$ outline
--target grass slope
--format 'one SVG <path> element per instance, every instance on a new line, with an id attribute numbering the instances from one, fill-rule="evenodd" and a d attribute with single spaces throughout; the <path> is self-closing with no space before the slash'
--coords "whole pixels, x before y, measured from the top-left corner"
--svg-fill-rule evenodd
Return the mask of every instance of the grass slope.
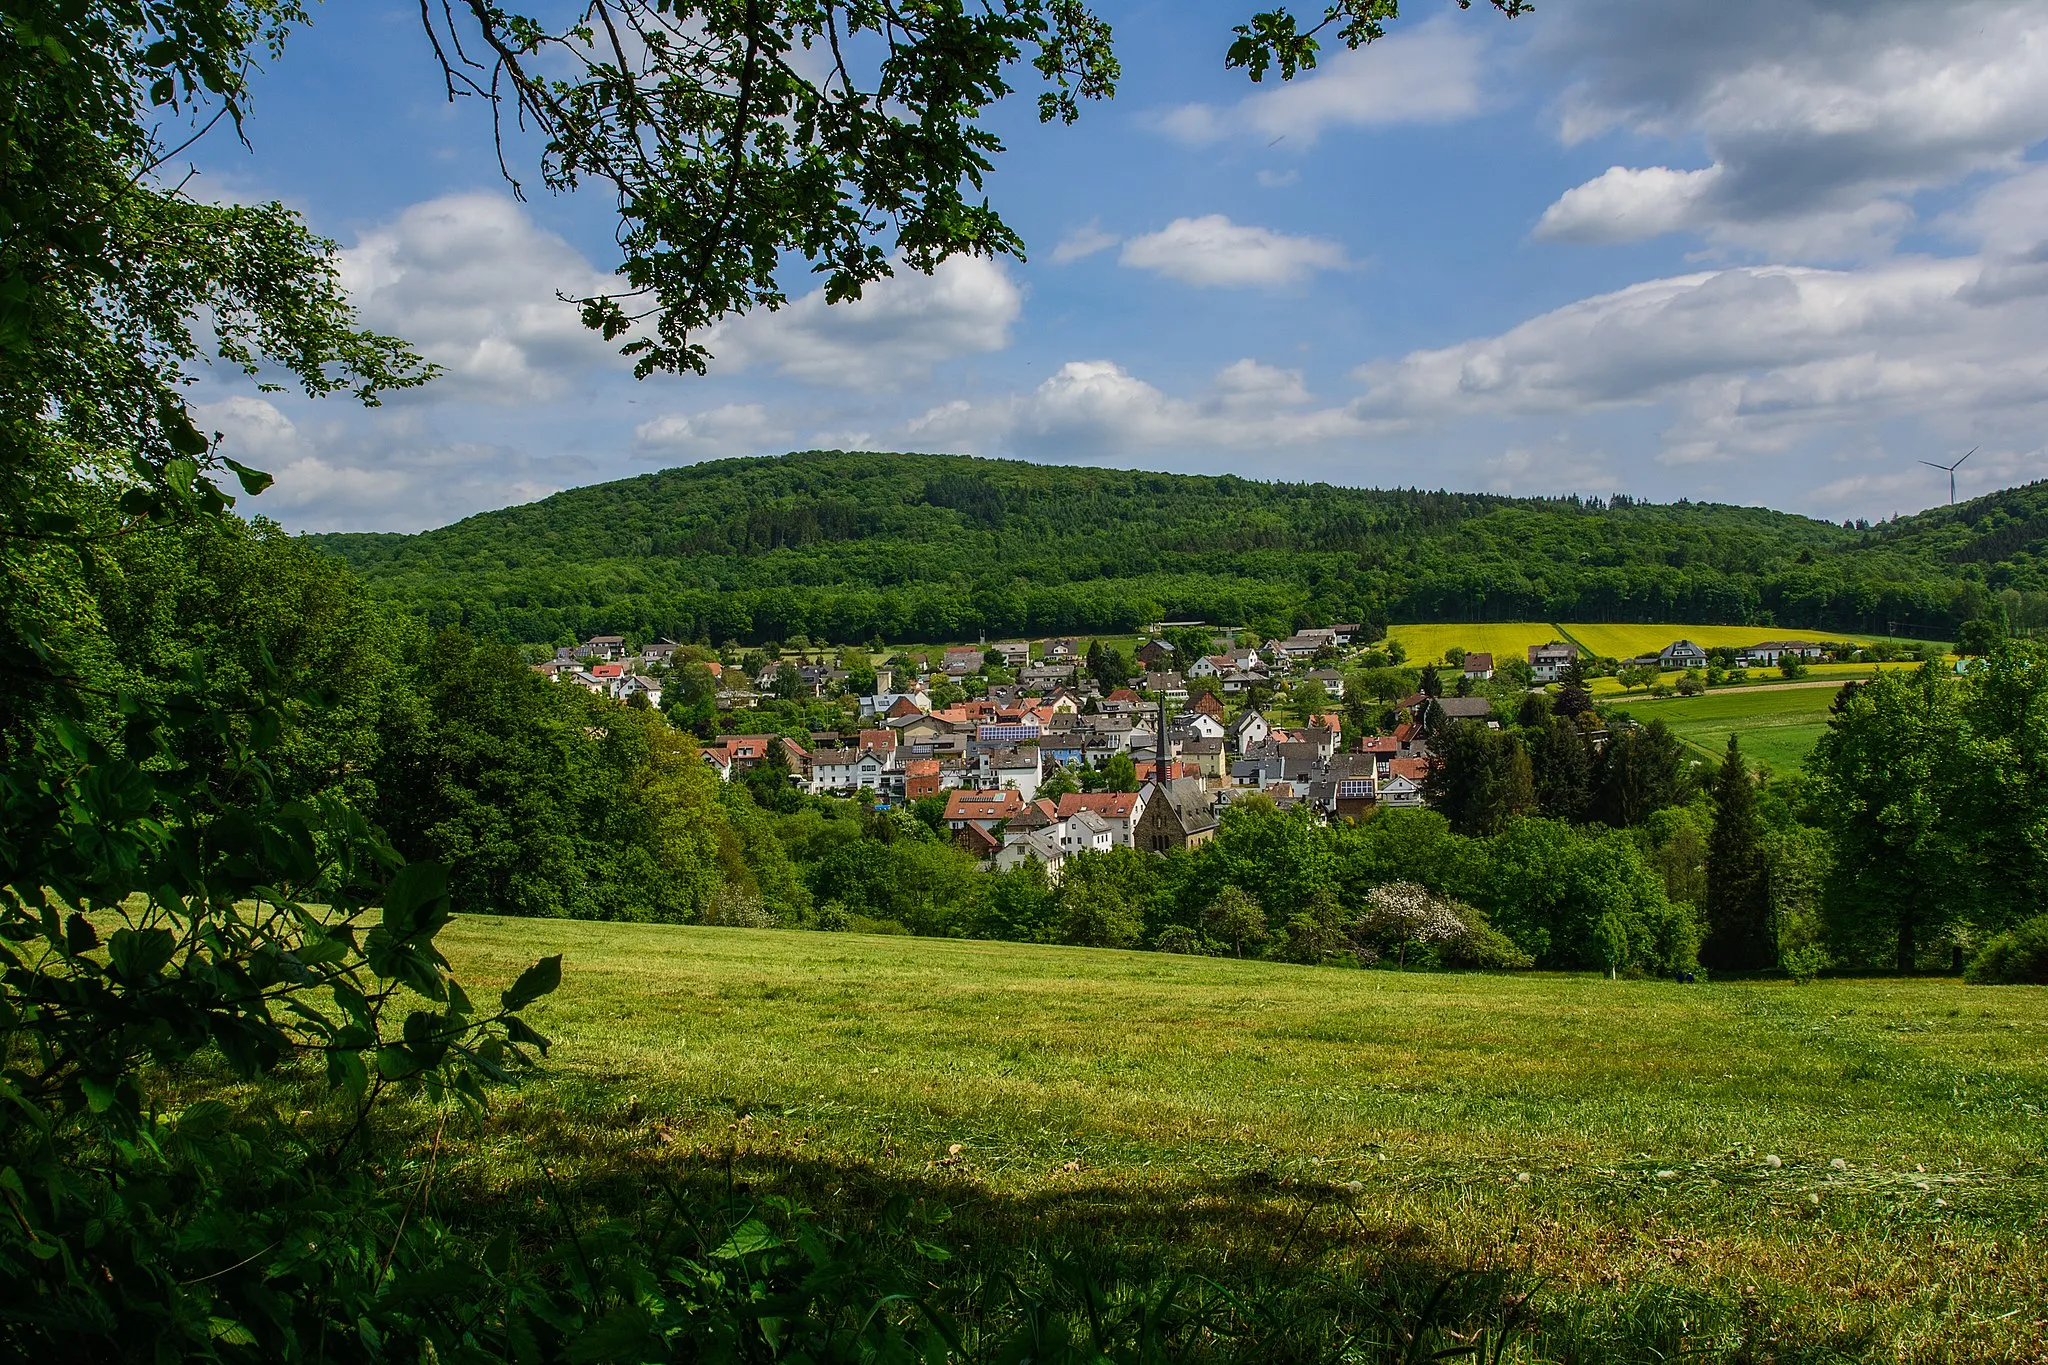
<path id="1" fill-rule="evenodd" d="M 1830 685 L 1760 689 L 1733 689 L 1690 698 L 1646 699 L 1610 704 L 1610 709 L 1641 721 L 1661 719 L 1682 738 L 1717 757 L 1724 751 L 1729 733 L 1740 733 L 1743 750 L 1751 761 L 1781 772 L 1800 768 L 1827 727 L 1829 711 L 1838 691 Z"/>
<path id="2" fill-rule="evenodd" d="M 546 1098 L 503 1107 L 452 1181 L 484 1192 L 535 1182 L 538 1163 L 621 1162 L 641 1181 L 725 1164 L 725 1178 L 823 1201 L 877 1188 L 946 1198 L 977 1237 L 1023 1245 L 1076 1236 L 1140 1247 L 1226 1279 L 1316 1258 L 1404 1250 L 1450 1263 L 1515 1264 L 1541 1280 L 1545 1311 L 1630 1314 L 1652 1299 L 1763 1316 L 1786 1344 L 1828 1337 L 1889 1360 L 2038 1359 L 2045 1355 L 2042 1106 L 2048 1103 L 2048 992 L 1927 980 L 1679 985 L 1576 977 L 1407 975 L 1007 944 L 463 917 L 442 938 L 458 970 L 474 983 L 501 983 L 538 952 L 566 954 L 565 987 L 532 1015 L 559 1043 Z"/>
<path id="3" fill-rule="evenodd" d="M 1827 639 L 1873 642 L 1880 637 L 1831 631 L 1798 630 L 1772 626 L 1739 626 L 1687 624 L 1563 624 L 1559 628 L 1596 655 L 1614 658 L 1627 658 L 1658 651 L 1679 639 L 1688 639 L 1705 648 L 1731 647 L 1738 648 L 1767 641 L 1822 636 Z"/>

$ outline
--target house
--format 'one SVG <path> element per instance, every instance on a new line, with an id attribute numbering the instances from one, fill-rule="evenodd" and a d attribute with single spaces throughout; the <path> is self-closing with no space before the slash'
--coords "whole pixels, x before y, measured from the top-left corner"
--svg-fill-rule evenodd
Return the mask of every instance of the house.
<path id="1" fill-rule="evenodd" d="M 1357 623 L 1345 623 L 1330 626 L 1334 643 L 1339 647 L 1350 646 L 1363 632 L 1363 627 Z"/>
<path id="2" fill-rule="evenodd" d="M 671 661 L 676 651 L 681 648 L 680 643 L 665 639 L 644 645 L 638 654 L 644 665 L 653 666 L 667 666 Z"/>
<path id="3" fill-rule="evenodd" d="M 1227 726 L 1225 737 L 1230 748 L 1241 755 L 1266 742 L 1272 729 L 1264 716 L 1255 710 L 1248 708 Z"/>
<path id="4" fill-rule="evenodd" d="M 1738 657 L 1744 667 L 1776 667 L 1787 657 L 1807 660 L 1818 659 L 1824 656 L 1823 646 L 1815 642 L 1802 640 L 1783 640 L 1757 643 L 1746 647 Z"/>
<path id="5" fill-rule="evenodd" d="M 1148 670 L 1155 669 L 1173 660 L 1175 656 L 1174 648 L 1161 640 L 1155 638 L 1149 640 L 1137 650 L 1135 657 L 1139 667 Z"/>
<path id="6" fill-rule="evenodd" d="M 1368 754 L 1335 755 L 1327 762 L 1321 774 L 1310 781 L 1308 800 L 1327 819 L 1360 819 L 1370 814 L 1378 802 L 1378 767 L 1376 759 Z"/>
<path id="7" fill-rule="evenodd" d="M 1213 692 L 1205 691 L 1195 694 L 1191 709 L 1195 712 L 1211 715 L 1221 722 L 1225 717 L 1225 709 L 1219 698 Z"/>
<path id="8" fill-rule="evenodd" d="M 584 657 L 610 662 L 624 659 L 628 653 L 625 638 L 619 635 L 597 635 L 589 638 L 583 647 Z"/>
<path id="9" fill-rule="evenodd" d="M 1174 721 L 1175 727 L 1191 737 L 1221 742 L 1227 736 L 1227 726 L 1214 715 L 1201 710 L 1189 710 L 1181 713 Z"/>
<path id="10" fill-rule="evenodd" d="M 1156 671 L 1143 674 L 1137 685 L 1145 692 L 1164 696 L 1168 700 L 1177 704 L 1185 703 L 1189 696 L 1181 673 L 1169 671 L 1161 672 Z"/>
<path id="11" fill-rule="evenodd" d="M 978 647 L 949 647 L 944 652 L 941 669 L 948 677 L 959 678 L 978 673 L 984 665 L 984 651 Z"/>
<path id="12" fill-rule="evenodd" d="M 1345 694 L 1345 681 L 1342 673 L 1333 669 L 1321 669 L 1308 672 L 1303 680 L 1321 683 L 1327 696 L 1333 700 L 1341 700 Z"/>
<path id="13" fill-rule="evenodd" d="M 904 787 L 903 794 L 906 800 L 915 800 L 938 794 L 941 789 L 941 765 L 939 760 L 931 758 L 910 758 L 903 763 Z"/>
<path id="14" fill-rule="evenodd" d="M 1182 767 L 1192 767 L 1199 775 L 1221 781 L 1226 775 L 1227 755 L 1222 738 L 1191 738 L 1182 743 L 1180 751 Z"/>
<path id="15" fill-rule="evenodd" d="M 1020 793 L 1014 790 L 956 789 L 947 792 L 947 803 L 942 819 L 948 828 L 956 832 L 968 825 L 974 825 L 986 830 L 1021 813 L 1026 804 Z"/>
<path id="16" fill-rule="evenodd" d="M 1443 697 L 1435 700 L 1434 707 L 1445 721 L 1469 719 L 1485 721 L 1490 718 L 1492 711 L 1492 701 L 1484 697 Z"/>
<path id="17" fill-rule="evenodd" d="M 1163 781 L 1155 780 L 1146 787 L 1146 799 L 1132 828 L 1133 846 L 1155 852 L 1197 848 L 1213 838 L 1217 824 L 1199 778 L 1181 777 Z"/>
<path id="18" fill-rule="evenodd" d="M 1409 758 L 1392 760 L 1389 776 L 1380 783 L 1379 794 L 1380 803 L 1390 808 L 1417 808 L 1423 805 L 1422 784 L 1427 774 L 1428 763 L 1426 759 Z"/>
<path id="19" fill-rule="evenodd" d="M 1114 846 L 1133 847 L 1133 828 L 1137 817 L 1141 814 L 1145 797 L 1140 793 L 1068 793 L 1060 797 L 1056 810 L 1057 818 L 1066 821 L 1082 810 L 1091 813 L 1108 825 Z"/>
<path id="20" fill-rule="evenodd" d="M 1021 640 L 999 642 L 992 648 L 1002 656 L 1004 666 L 1013 669 L 1020 668 L 1029 662 L 1030 648 L 1028 642 Z"/>
<path id="21" fill-rule="evenodd" d="M 1218 678 L 1232 667 L 1226 655 L 1202 655 L 1186 668 L 1186 677 L 1190 679 Z"/>
<path id="22" fill-rule="evenodd" d="M 1076 671 L 1074 664 L 1069 662 L 1038 663 L 1025 666 L 1019 673 L 1019 683 L 1028 691 L 1037 692 L 1073 684 Z"/>
<path id="23" fill-rule="evenodd" d="M 1493 676 L 1494 670 L 1493 655 L 1489 652 L 1475 652 L 1466 654 L 1463 666 L 1463 675 L 1467 680 L 1476 681 L 1490 680 Z"/>
<path id="24" fill-rule="evenodd" d="M 1058 825 L 1045 824 L 1035 828 L 1007 833 L 1001 846 L 993 855 L 992 864 L 995 869 L 1003 871 L 1014 870 L 1034 860 L 1044 866 L 1048 882 L 1056 885 L 1061 880 L 1067 853 L 1061 843 Z"/>
<path id="25" fill-rule="evenodd" d="M 1673 642 L 1657 653 L 1656 660 L 1659 668 L 1665 670 L 1683 670 L 1704 667 L 1708 661 L 1707 653 L 1702 647 L 1688 640 L 1681 639 Z"/>
<path id="26" fill-rule="evenodd" d="M 1138 692 L 1130 688 L 1117 688 L 1102 699 L 1099 704 L 1100 711 L 1106 715 L 1131 715 L 1144 707 L 1144 700 Z"/>
<path id="27" fill-rule="evenodd" d="M 1016 791 L 1027 803 L 1035 800 L 1042 773 L 1041 750 L 1035 744 L 1012 749 L 997 750 L 983 749 L 979 756 L 978 774 L 984 787 L 991 790 L 1007 789 Z"/>
<path id="28" fill-rule="evenodd" d="M 1302 630 L 1274 645 L 1278 657 L 1287 659 L 1310 658 L 1322 650 L 1335 647 L 1334 633 L 1326 629 Z"/>
<path id="29" fill-rule="evenodd" d="M 1049 662 L 1070 662 L 1078 658 L 1081 652 L 1077 640 L 1070 638 L 1060 638 L 1046 641 L 1042 651 L 1042 658 Z"/>
<path id="30" fill-rule="evenodd" d="M 966 823 L 954 830 L 953 838 L 956 846 L 981 862 L 990 860 L 1000 853 L 1001 841 L 992 833 L 978 824 Z"/>
<path id="31" fill-rule="evenodd" d="M 808 788 L 811 794 L 849 794 L 861 790 L 882 792 L 887 761 L 884 755 L 871 750 L 843 749 L 819 749 L 811 755 Z"/>
<path id="32" fill-rule="evenodd" d="M 975 727 L 975 736 L 978 744 L 984 746 L 1012 746 L 1028 741 L 1037 741 L 1041 737 L 1042 727 L 1036 719 L 1007 719 L 982 722 Z"/>
<path id="33" fill-rule="evenodd" d="M 1063 849 L 1068 853 L 1085 852 L 1107 853 L 1114 845 L 1115 839 L 1114 831 L 1109 821 L 1089 810 L 1083 809 L 1055 825 Z"/>
<path id="34" fill-rule="evenodd" d="M 1554 641 L 1546 644 L 1528 646 L 1527 659 L 1530 666 L 1533 680 L 1538 683 L 1547 683 L 1557 681 L 1563 677 L 1577 655 L 1576 647 L 1567 643 Z"/>

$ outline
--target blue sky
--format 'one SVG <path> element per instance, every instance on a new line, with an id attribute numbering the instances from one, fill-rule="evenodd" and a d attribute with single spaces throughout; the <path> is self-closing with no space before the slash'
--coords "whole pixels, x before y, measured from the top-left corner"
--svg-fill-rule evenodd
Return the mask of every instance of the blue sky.
<path id="1" fill-rule="evenodd" d="M 790 308 L 720 328 L 711 376 L 636 380 L 554 294 L 595 290 L 616 261 L 603 194 L 514 200 L 495 168 L 484 110 L 446 102 L 413 8 L 364 0 L 323 6 L 258 88 L 247 148 L 220 138 L 197 149 L 201 193 L 288 202 L 342 246 L 344 275 L 367 323 L 413 339 L 448 375 L 373 412 L 213 381 L 196 397 L 233 454 L 276 472 L 278 487 L 247 507 L 300 529 L 419 529 L 558 489 L 708 458 L 820 446 L 937 450 L 1367 485 L 1701 498 L 1773 505 L 1835 519 L 1909 512 L 1946 498 L 1945 477 L 1916 463 L 1981 447 L 1959 480 L 1965 494 L 2048 475 L 2048 164 L 2048 6 L 1908 0 L 1549 0 L 1523 20 L 1419 0 L 1391 38 L 1294 82 L 1253 87 L 1220 56 L 1252 1 L 1100 4 L 1117 33 L 1123 88 L 1072 127 L 1037 125 L 1027 91 L 996 116 L 1007 143 L 990 196 L 1030 244 L 1029 262 L 963 261 L 882 284 L 860 303 L 827 308 L 793 268 Z"/>

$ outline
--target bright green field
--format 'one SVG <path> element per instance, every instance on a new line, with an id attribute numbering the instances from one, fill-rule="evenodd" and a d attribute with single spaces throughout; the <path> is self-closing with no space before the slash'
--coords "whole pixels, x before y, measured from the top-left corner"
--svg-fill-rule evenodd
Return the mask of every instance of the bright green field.
<path id="1" fill-rule="evenodd" d="M 1660 624 L 1565 624 L 1560 628 L 1598 657 L 1627 658 L 1657 651 L 1679 639 L 1688 639 L 1705 648 L 1740 647 L 1772 640 L 1798 638 L 1872 642 L 1880 637 L 1844 634 L 1837 631 L 1798 630 L 1784 627 Z"/>
<path id="2" fill-rule="evenodd" d="M 1469 652 L 1488 652 L 1494 655 L 1497 664 L 1510 657 L 1525 658 L 1527 647 L 1562 639 L 1556 626 L 1541 622 L 1497 622 L 1472 624 L 1446 624 L 1442 623 L 1389 626 L 1389 637 L 1400 641 L 1412 663 L 1420 663 L 1440 659 L 1447 648 L 1460 647 Z"/>
<path id="3" fill-rule="evenodd" d="M 1750 761 L 1780 772 L 1798 770 L 1826 729 L 1829 709 L 1838 692 L 1831 685 L 1775 689 L 1730 689 L 1690 698 L 1644 698 L 1608 701 L 1609 707 L 1643 721 L 1660 718 L 1682 738 L 1718 757 L 1724 751 L 1729 733 L 1739 733 L 1743 751 Z"/>
<path id="4" fill-rule="evenodd" d="M 1209 1275 L 1304 1273 L 1303 1260 L 1396 1255 L 1510 1269 L 1536 1287 L 1544 1314 L 1640 1312 L 1651 1302 L 1764 1316 L 1789 1352 L 1750 1359 L 2038 1360 L 2048 1356 L 2048 1123 L 2048 991 L 1925 980 L 1690 985 L 1551 975 L 1411 975 L 1052 947 L 787 932 L 587 924 L 466 916 L 441 937 L 456 969 L 475 984 L 499 984 L 539 953 L 565 953 L 565 986 L 528 1016 L 558 1040 L 551 1079 L 500 1108 L 446 1180 L 481 1196 L 577 1176 L 580 1166 L 629 1171 L 628 1191 L 703 1172 L 823 1206 L 877 1190 L 945 1199 L 984 1243 L 1025 1246 L 1074 1236 L 1131 1246 Z M 1790 1353 L 1821 1338 L 1856 1344 L 1852 1354 Z"/>

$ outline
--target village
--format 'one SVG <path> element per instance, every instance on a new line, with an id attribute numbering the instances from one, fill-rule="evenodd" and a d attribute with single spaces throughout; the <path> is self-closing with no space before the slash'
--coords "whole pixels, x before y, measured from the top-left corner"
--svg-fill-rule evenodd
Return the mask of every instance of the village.
<path id="1" fill-rule="evenodd" d="M 684 657 L 710 672 L 719 712 L 736 720 L 770 698 L 836 699 L 850 723 L 797 738 L 783 733 L 721 733 L 703 743 L 703 758 L 725 781 L 765 763 L 786 768 L 789 782 L 806 795 L 858 799 L 881 806 L 943 798 L 943 826 L 959 846 L 991 869 L 1038 861 L 1055 882 L 1072 854 L 1122 847 L 1157 852 L 1198 847 L 1212 836 L 1229 805 L 1254 792 L 1284 809 L 1303 805 L 1325 822 L 1424 804 L 1434 730 L 1461 720 L 1498 728 L 1496 705 L 1565 679 L 1585 662 L 1578 647 L 1563 640 L 1528 646 L 1523 660 L 1455 650 L 1428 671 L 1423 689 L 1381 699 L 1382 734 L 1345 717 L 1346 667 L 1389 663 L 1354 624 L 1313 628 L 1261 644 L 1243 644 L 1228 630 L 1208 637 L 1208 654 L 1187 647 L 1200 623 L 1163 623 L 1110 669 L 1096 668 L 1079 638 L 1019 639 L 892 655 L 894 662 L 872 666 L 873 691 L 851 690 L 862 677 L 822 655 L 755 659 L 751 670 L 666 639 L 632 648 L 622 635 L 596 635 L 533 667 L 543 675 L 629 705 L 661 706 L 664 681 Z M 1602 671 L 1700 670 L 1714 665 L 1708 650 L 1684 638 L 1636 659 L 1597 661 Z M 1783 639 L 1748 646 L 1722 661 L 1743 668 L 1830 657 L 1822 642 Z M 1098 672 L 1120 675 L 1128 664 L 1128 685 L 1106 687 Z"/>

